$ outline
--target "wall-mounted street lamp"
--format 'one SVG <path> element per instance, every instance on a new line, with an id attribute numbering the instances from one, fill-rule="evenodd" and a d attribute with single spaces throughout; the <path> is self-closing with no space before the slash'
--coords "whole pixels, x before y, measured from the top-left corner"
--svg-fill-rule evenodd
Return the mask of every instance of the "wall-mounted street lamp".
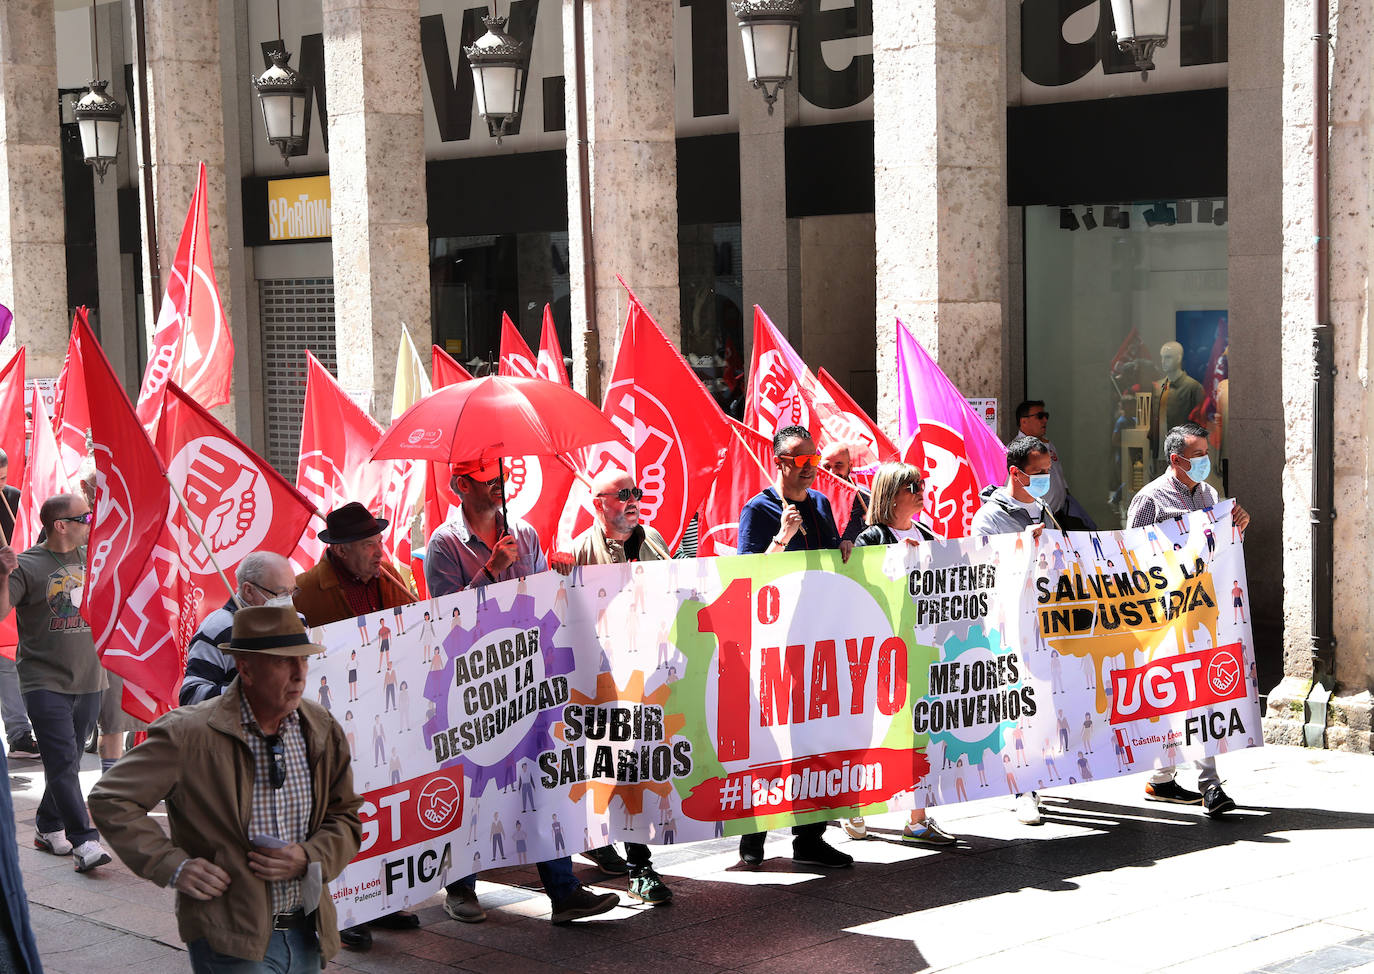
<path id="1" fill-rule="evenodd" d="M 85 162 L 93 168 L 102 183 L 109 166 L 116 161 L 124 106 L 106 92 L 108 81 L 94 79 L 74 107 L 73 115 L 78 124 Z M 92 0 L 92 32 L 93 76 L 99 79 L 98 38 L 95 4 Z"/>
<path id="2" fill-rule="evenodd" d="M 1171 10 L 1171 0 L 1112 0 L 1111 5 L 1116 28 L 1113 35 L 1120 50 L 1132 56 L 1135 64 L 1140 70 L 1142 81 L 1148 80 L 1148 72 L 1155 69 L 1153 54 L 1156 48 L 1166 46 L 1167 42 Z"/>
<path id="3" fill-rule="evenodd" d="M 802 14 L 801 0 L 736 0 L 733 5 L 743 43 L 746 73 L 751 85 L 762 90 L 771 116 L 779 90 L 795 75 L 797 55 L 797 36 Z"/>
<path id="4" fill-rule="evenodd" d="M 252 80 L 262 111 L 267 140 L 279 149 L 287 167 L 291 156 L 305 147 L 305 110 L 310 88 L 301 75 L 289 65 L 290 53 L 286 51 L 281 28 L 280 0 L 277 1 L 278 48 L 267 53 L 271 64 L 262 74 Z"/>
<path id="5" fill-rule="evenodd" d="M 487 30 L 473 45 L 463 48 L 472 70 L 478 114 L 489 124 L 499 144 L 511 123 L 518 118 L 524 82 L 524 44 L 505 33 L 506 17 L 491 16 L 482 18 Z"/>

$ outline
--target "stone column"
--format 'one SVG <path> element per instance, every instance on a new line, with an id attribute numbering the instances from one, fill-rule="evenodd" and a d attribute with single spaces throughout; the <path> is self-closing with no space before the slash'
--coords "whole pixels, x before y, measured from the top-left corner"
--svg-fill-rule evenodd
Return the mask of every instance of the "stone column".
<path id="1" fill-rule="evenodd" d="M 1285 574 L 1297 566 L 1285 562 L 1282 549 L 1284 437 L 1284 414 L 1280 359 L 1284 259 L 1283 140 L 1272 136 L 1256 139 L 1256 133 L 1277 133 L 1283 131 L 1284 15 L 1282 0 L 1233 0 L 1228 65 L 1228 282 L 1229 374 L 1224 446 L 1229 491 L 1250 512 L 1255 523 L 1244 539 L 1248 564 L 1271 568 L 1253 571 L 1248 581 L 1252 624 L 1261 688 L 1272 688 L 1282 670 Z M 1310 206 L 1305 213 L 1292 213 L 1289 218 L 1310 230 Z M 1309 41 L 1307 78 L 1311 76 Z"/>
<path id="2" fill-rule="evenodd" d="M 329 94 L 330 169 L 337 351 L 340 383 L 351 392 L 361 392 L 371 400 L 373 415 L 385 426 L 389 421 L 397 350 L 403 322 L 414 336 L 431 334 L 427 217 L 418 0 L 323 0 L 326 81 Z"/>
<path id="3" fill-rule="evenodd" d="M 118 377 L 132 396 L 136 396 L 141 377 L 138 373 L 138 342 L 142 339 L 137 329 L 132 275 L 126 275 L 126 260 L 120 249 L 118 192 L 129 185 L 132 97 L 126 89 L 123 66 L 127 61 L 124 48 L 123 13 L 121 3 L 96 6 L 96 36 L 100 51 L 99 61 L 104 78 L 109 81 L 108 94 L 125 105 L 125 117 L 115 164 L 110 167 L 103 182 L 92 174 L 95 193 L 96 253 L 99 296 L 99 332 L 104 349 Z"/>
<path id="4" fill-rule="evenodd" d="M 229 260 L 229 207 L 224 165 L 225 155 L 219 29 L 219 3 L 215 0 L 144 0 L 151 159 L 140 158 L 141 165 L 152 167 L 152 192 L 156 210 L 157 281 L 151 281 L 148 240 L 144 239 L 144 278 L 146 329 L 150 338 L 174 262 L 186 216 L 197 185 L 199 163 L 204 162 L 207 169 L 207 216 L 215 277 L 226 321 L 236 320 Z M 230 427 L 234 426 L 233 401 L 216 415 Z M 145 191 L 144 181 L 139 179 L 140 197 Z"/>
<path id="5" fill-rule="evenodd" d="M 248 24 L 248 0 L 222 0 L 220 7 L 221 71 L 224 100 L 224 164 L 228 211 L 236 216 L 228 224 L 229 249 L 228 260 L 230 281 L 220 285 L 222 291 L 227 290 L 236 313 L 230 321 L 237 351 L 233 377 L 234 425 L 237 435 L 265 457 L 266 453 L 265 400 L 262 385 L 263 360 L 260 324 L 260 304 L 252 249 L 244 246 L 242 188 L 243 176 L 252 172 L 254 139 L 265 139 L 255 94 L 249 79 L 265 70 L 259 47 L 251 40 Z"/>
<path id="6" fill-rule="evenodd" d="M 1297 743 L 1302 741 L 1303 705 L 1311 676 L 1311 539 L 1310 523 L 1314 409 L 1311 327 L 1317 318 L 1314 303 L 1314 143 L 1324 139 L 1329 147 L 1330 253 L 1330 298 L 1335 360 L 1335 594 L 1336 686 L 1330 702 L 1325 738 L 1329 747 L 1370 752 L 1370 689 L 1374 676 L 1368 639 L 1374 620 L 1371 594 L 1374 560 L 1368 541 L 1371 524 L 1369 431 L 1374 414 L 1369 383 L 1368 335 L 1371 288 L 1367 267 L 1374 253 L 1369 227 L 1374 216 L 1374 164 L 1369 53 L 1374 34 L 1366 3 L 1344 0 L 1331 4 L 1331 89 L 1329 125 L 1313 127 L 1313 0 L 1283 3 L 1282 166 L 1282 292 L 1281 345 L 1275 354 L 1282 391 L 1282 522 L 1284 679 L 1270 696 L 1266 737 Z M 1257 573 L 1271 571 L 1269 564 L 1247 559 Z"/>
<path id="7" fill-rule="evenodd" d="M 1004 70 L 1005 8 L 1003 0 L 907 0 L 873 4 L 876 258 L 877 262 L 876 339 L 878 376 L 878 421 L 896 428 L 897 384 L 893 363 L 896 315 L 903 319 L 965 396 L 1003 395 L 1002 277 L 1006 243 L 1005 140 L 1006 83 Z"/>
<path id="8" fill-rule="evenodd" d="M 744 361 L 749 363 L 752 352 L 752 306 L 760 305 L 775 325 L 799 351 L 803 348 L 802 322 L 791 314 L 800 297 L 795 265 L 789 261 L 789 252 L 798 249 L 798 223 L 787 219 L 784 126 L 797 117 L 796 79 L 780 91 L 771 115 L 762 93 L 749 83 L 734 15 L 727 1 L 730 89 L 739 129 L 742 275 L 743 279 Z"/>
<path id="9" fill-rule="evenodd" d="M 36 377 L 57 376 L 63 359 L 70 320 L 67 298 L 62 170 L 57 105 L 56 35 L 52 3 L 0 3 L 0 302 L 14 312 L 14 327 L 0 349 L 0 357 L 7 361 L 21 341 L 27 348 L 27 375 Z"/>
<path id="10" fill-rule="evenodd" d="M 615 277 L 620 273 L 671 341 L 679 344 L 680 326 L 673 62 L 673 16 L 676 0 L 564 0 L 568 204 L 571 281 L 573 384 L 597 401 L 611 369 L 617 340 L 626 316 L 626 296 Z M 583 6 L 583 45 L 585 54 L 587 130 L 596 322 L 585 321 L 582 195 L 579 173 L 575 6 Z"/>

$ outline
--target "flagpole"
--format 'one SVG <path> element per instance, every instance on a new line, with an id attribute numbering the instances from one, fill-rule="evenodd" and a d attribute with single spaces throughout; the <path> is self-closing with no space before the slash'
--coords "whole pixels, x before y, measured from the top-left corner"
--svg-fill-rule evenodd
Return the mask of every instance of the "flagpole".
<path id="1" fill-rule="evenodd" d="M 164 477 L 185 516 L 188 522 L 194 531 L 210 561 L 238 608 L 243 608 L 244 604 L 238 595 L 237 591 L 229 582 L 223 570 L 220 566 L 203 534 L 201 529 L 197 524 L 184 499 L 167 471 L 164 470 Z"/>
<path id="2" fill-rule="evenodd" d="M 566 456 L 559 454 L 557 458 L 589 491 L 594 491 L 594 486 L 584 473 L 577 468 Z M 646 533 L 644 540 L 663 560 L 673 561 L 672 556 L 666 550 L 651 539 Z"/>

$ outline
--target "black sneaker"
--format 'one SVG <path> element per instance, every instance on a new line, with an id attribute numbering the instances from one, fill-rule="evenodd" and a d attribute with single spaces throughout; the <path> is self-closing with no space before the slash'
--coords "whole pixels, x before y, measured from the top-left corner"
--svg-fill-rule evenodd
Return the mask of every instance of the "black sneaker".
<path id="1" fill-rule="evenodd" d="M 649 866 L 632 869 L 628 890 L 629 896 L 652 906 L 665 905 L 672 901 L 673 895 L 671 891 L 662 881 L 660 876 Z"/>
<path id="2" fill-rule="evenodd" d="M 630 871 L 628 865 L 612 844 L 584 851 L 582 855 L 593 862 L 603 873 L 616 876 L 627 875 Z"/>
<path id="3" fill-rule="evenodd" d="M 14 759 L 37 759 L 41 757 L 37 743 L 31 731 L 25 731 L 8 741 L 9 758 Z"/>
<path id="4" fill-rule="evenodd" d="M 597 894 L 583 887 L 579 887 L 576 891 L 564 899 L 553 904 L 551 922 L 556 925 L 565 924 L 574 920 L 606 913 L 620 904 L 618 894 L 611 892 Z"/>
<path id="5" fill-rule="evenodd" d="M 823 839 L 818 838 L 806 840 L 793 840 L 793 862 L 800 865 L 812 865 L 830 868 L 845 868 L 853 866 L 853 857 L 834 848 Z"/>
<path id="6" fill-rule="evenodd" d="M 764 859 L 764 844 L 766 833 L 745 834 L 740 837 L 739 848 L 741 861 L 746 865 L 751 866 L 761 865 Z"/>
<path id="7" fill-rule="evenodd" d="M 1147 783 L 1145 787 L 1145 796 L 1147 800 L 1188 805 L 1197 805 L 1203 803 L 1203 795 L 1178 785 L 1176 781 L 1171 780 L 1163 783 Z"/>
<path id="8" fill-rule="evenodd" d="M 1236 810 L 1236 804 L 1223 790 L 1219 784 L 1210 784 L 1205 790 L 1203 801 L 1206 816 L 1213 818 L 1221 818 L 1225 813 Z"/>
<path id="9" fill-rule="evenodd" d="M 361 925 L 353 927 L 342 928 L 339 932 L 341 942 L 344 947 L 356 951 L 366 951 L 372 947 L 373 939 L 371 932 L 366 926 Z"/>

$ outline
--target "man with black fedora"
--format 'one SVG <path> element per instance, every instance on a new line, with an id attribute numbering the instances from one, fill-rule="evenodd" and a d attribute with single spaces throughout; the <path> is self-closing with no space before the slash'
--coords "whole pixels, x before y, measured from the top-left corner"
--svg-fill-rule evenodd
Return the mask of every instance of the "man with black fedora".
<path id="1" fill-rule="evenodd" d="M 327 545 L 325 554 L 315 566 L 296 577 L 295 607 L 306 618 L 306 625 L 313 628 L 413 603 L 417 599 L 387 559 L 382 533 L 388 525 L 388 520 L 374 517 L 362 503 L 354 501 L 345 504 L 326 515 L 326 529 L 319 533 L 319 539 Z M 407 911 L 399 911 L 374 920 L 371 925 L 392 929 L 414 929 L 420 926 L 419 916 Z M 364 926 L 344 928 L 340 933 L 343 945 L 355 950 L 367 950 L 372 944 L 372 933 Z"/>
<path id="2" fill-rule="evenodd" d="M 178 925 L 195 971 L 315 971 L 340 948 L 335 911 L 325 884 L 339 874 L 360 848 L 360 798 L 353 789 L 349 751 L 343 729 L 322 707 L 304 698 L 309 656 L 324 649 L 311 643 L 297 614 L 289 606 L 250 606 L 236 612 L 230 640 L 221 647 L 234 656 L 238 675 L 220 697 L 169 712 L 150 725 L 146 742 L 132 750 L 101 778 L 89 796 L 90 813 L 113 849 L 134 872 L 155 883 L 176 888 Z M 170 836 L 149 813 L 164 799 Z"/>
<path id="3" fill-rule="evenodd" d="M 388 561 L 382 535 L 389 522 L 375 517 L 360 502 L 350 502 L 327 514 L 325 530 L 319 532 L 319 539 L 328 546 L 318 564 L 296 577 L 295 607 L 305 616 L 308 627 L 317 627 L 415 602 L 415 596 Z"/>

